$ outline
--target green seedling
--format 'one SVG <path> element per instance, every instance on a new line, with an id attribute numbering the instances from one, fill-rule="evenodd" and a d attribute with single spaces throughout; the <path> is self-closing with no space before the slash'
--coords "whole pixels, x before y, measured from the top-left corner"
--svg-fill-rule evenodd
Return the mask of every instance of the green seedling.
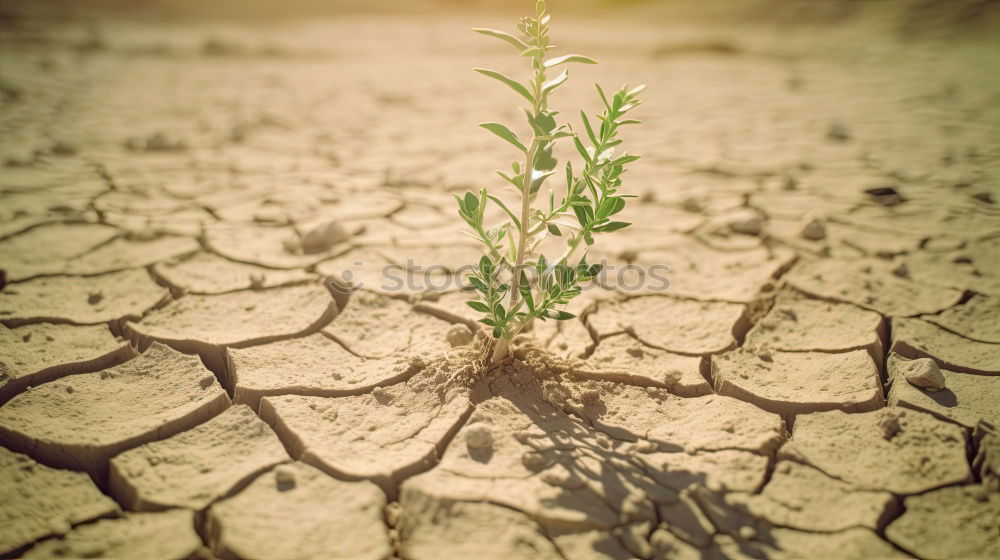
<path id="1" fill-rule="evenodd" d="M 567 81 L 569 64 L 597 64 L 592 58 L 576 54 L 548 57 L 554 47 L 549 40 L 550 19 L 544 0 L 537 1 L 535 17 L 520 17 L 514 34 L 491 29 L 474 29 L 478 33 L 498 39 L 514 48 L 531 63 L 531 80 L 524 84 L 496 71 L 476 68 L 477 72 L 504 84 L 526 101 L 527 131 L 522 137 L 503 124 L 488 121 L 479 125 L 517 149 L 519 159 L 511 164 L 511 172 L 497 171 L 516 193 L 520 204 L 513 209 L 485 188 L 456 197 L 461 217 L 471 229 L 467 233 L 485 245 L 486 252 L 468 279 L 480 297 L 466 304 L 484 315 L 480 322 L 491 328 L 495 343 L 489 346 L 491 364 L 507 357 L 510 340 L 536 319 L 567 320 L 575 316 L 561 309 L 601 272 L 601 265 L 587 263 L 586 248 L 594 244 L 596 235 L 622 230 L 631 224 L 613 219 L 625 206 L 627 195 L 619 194 L 626 167 L 640 157 L 621 151 L 620 128 L 640 122 L 624 116 L 641 103 L 637 96 L 646 86 L 624 86 L 609 97 L 596 85 L 604 110 L 592 121 L 580 110 L 583 133 L 579 134 L 568 124 L 558 122 L 559 113 L 549 107 L 549 97 Z M 562 170 L 565 176 L 565 186 L 548 187 L 559 166 L 552 150 L 557 141 L 565 139 L 572 142 L 580 158 L 576 166 L 568 160 Z M 565 249 L 557 258 L 548 258 L 539 252 L 540 243 L 549 235 L 565 240 Z M 491 203 L 502 209 L 505 219 L 499 224 L 484 224 L 485 211 Z M 582 245 L 584 253 L 578 261 L 572 260 Z M 542 204 L 535 206 L 545 185 Z"/>

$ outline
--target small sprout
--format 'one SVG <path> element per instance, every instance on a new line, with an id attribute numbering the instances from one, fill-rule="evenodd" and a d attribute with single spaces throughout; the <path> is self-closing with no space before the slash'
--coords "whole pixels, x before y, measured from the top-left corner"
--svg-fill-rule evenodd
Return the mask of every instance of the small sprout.
<path id="1" fill-rule="evenodd" d="M 582 130 L 586 133 L 581 136 L 567 123 L 557 122 L 558 112 L 549 109 L 549 97 L 568 80 L 570 64 L 597 64 L 595 60 L 579 54 L 548 57 L 553 47 L 549 39 L 550 18 L 543 0 L 537 1 L 535 17 L 520 17 L 514 34 L 480 27 L 473 31 L 506 43 L 531 62 L 531 77 L 526 84 L 493 70 L 478 68 L 474 71 L 503 83 L 531 105 L 524 109 L 528 127 L 521 136 L 505 124 L 489 122 L 479 124 L 517 150 L 519 161 L 512 162 L 509 172 L 497 172 L 518 194 L 518 204 L 510 204 L 485 188 L 455 196 L 461 219 L 471 228 L 467 233 L 484 245 L 487 251 L 467 279 L 478 293 L 478 298 L 465 303 L 483 316 L 478 321 L 490 328 L 493 338 L 499 339 L 492 351 L 492 363 L 507 356 L 509 342 L 533 320 L 566 320 L 576 317 L 560 308 L 582 292 L 582 285 L 595 279 L 602 266 L 587 263 L 586 251 L 577 263 L 572 260 L 578 250 L 595 244 L 595 235 L 619 231 L 632 224 L 613 219 L 624 209 L 628 195 L 619 193 L 627 166 L 640 158 L 621 150 L 620 127 L 640 122 L 624 117 L 641 103 L 638 96 L 646 86 L 623 86 L 608 97 L 598 84 L 596 88 L 605 110 L 592 117 L 580 110 Z M 575 166 L 568 160 L 561 169 L 553 153 L 554 144 L 561 139 L 570 139 L 583 162 Z M 548 259 L 537 250 L 544 239 L 551 235 L 565 242 L 565 250 L 557 259 Z M 485 209 L 491 203 L 502 209 L 505 218 L 498 224 L 484 224 Z M 556 187 L 549 179 L 564 174 L 564 186 Z"/>

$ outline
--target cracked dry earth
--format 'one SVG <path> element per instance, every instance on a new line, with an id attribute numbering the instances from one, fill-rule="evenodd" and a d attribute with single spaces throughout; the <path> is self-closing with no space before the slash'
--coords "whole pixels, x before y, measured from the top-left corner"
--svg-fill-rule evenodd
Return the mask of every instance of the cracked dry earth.
<path id="1" fill-rule="evenodd" d="M 462 33 L 476 21 L 356 16 L 337 21 L 253 28 L 107 23 L 98 42 L 74 24 L 25 21 L 3 40 L 0 100 L 0 260 L 6 279 L 0 297 L 0 557 L 483 559 L 1000 557 L 1000 160 L 1000 90 L 993 46 L 966 40 L 950 45 L 826 31 L 775 34 L 627 23 L 592 35 L 593 21 L 566 22 L 558 41 L 608 64 L 579 70 L 558 103 L 596 109 L 588 83 L 641 78 L 649 84 L 644 126 L 631 132 L 641 161 L 627 185 L 640 196 L 626 211 L 635 226 L 601 240 L 596 248 L 609 262 L 670 265 L 670 290 L 629 289 L 609 279 L 571 304 L 579 320 L 539 324 L 503 367 L 471 378 L 473 317 L 456 290 L 384 286 L 378 272 L 386 265 L 440 265 L 427 279 L 440 286 L 479 254 L 459 233 L 450 193 L 487 179 L 506 153 L 472 124 L 516 117 L 511 98 L 471 74 L 473 65 L 514 70 L 503 49 Z M 334 298 L 324 282 L 331 278 L 363 288 Z"/>

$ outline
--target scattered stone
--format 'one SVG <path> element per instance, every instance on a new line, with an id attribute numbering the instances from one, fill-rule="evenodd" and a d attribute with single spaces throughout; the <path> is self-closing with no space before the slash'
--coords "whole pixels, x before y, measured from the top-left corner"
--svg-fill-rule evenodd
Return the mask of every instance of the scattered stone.
<path id="1" fill-rule="evenodd" d="M 36 386 L 72 374 L 96 371 L 117 365 L 137 355 L 130 345 L 114 336 L 106 325 L 78 326 L 42 323 L 10 329 L 0 325 L 0 346 L 5 350 L 0 359 L 0 405 L 30 386 Z"/>
<path id="2" fill-rule="evenodd" d="M 296 471 L 294 466 L 284 465 L 279 465 L 274 470 L 275 481 L 278 489 L 285 489 L 294 487 L 296 483 Z"/>
<path id="3" fill-rule="evenodd" d="M 688 212 L 692 213 L 696 213 L 701 214 L 704 210 L 702 203 L 698 199 L 693 197 L 689 197 L 684 199 L 681 203 L 682 209 Z"/>
<path id="4" fill-rule="evenodd" d="M 378 359 L 363 358 L 351 353 L 322 332 L 308 336 L 240 349 L 228 348 L 231 366 L 230 371 L 234 385 L 234 401 L 257 408 L 262 396 L 293 394 L 329 397 L 355 395 L 367 392 L 378 386 L 395 384 L 406 380 L 420 369 L 420 363 L 413 358 L 392 356 Z"/>
<path id="5" fill-rule="evenodd" d="M 944 389 L 946 381 L 940 370 L 938 365 L 934 360 L 927 358 L 923 358 L 910 361 L 900 365 L 898 374 L 904 377 L 913 386 L 931 391 L 938 391 Z"/>
<path id="6" fill-rule="evenodd" d="M 939 418 L 957 423 L 972 429 L 1000 426 L 1000 386 L 993 377 L 941 370 L 932 359 L 908 360 L 896 354 L 891 354 L 888 361 L 888 377 L 890 382 L 889 403 L 894 406 L 903 406 L 932 414 Z M 920 385 L 909 382 L 909 375 L 925 368 L 935 369 L 940 377 L 941 391 L 923 391 Z"/>
<path id="7" fill-rule="evenodd" d="M 971 195 L 972 198 L 987 204 L 995 204 L 994 194 L 988 191 L 983 191 Z"/>
<path id="8" fill-rule="evenodd" d="M 821 241 L 827 237 L 825 222 L 818 218 L 812 218 L 803 228 L 801 231 L 801 236 L 806 239 L 812 241 Z"/>
<path id="9" fill-rule="evenodd" d="M 922 558 L 995 558 L 1000 556 L 1000 493 L 986 491 L 980 486 L 952 486 L 931 491 L 921 495 L 907 497 L 904 502 L 904 513 L 886 528 L 885 534 L 888 539 L 910 553 Z"/>
<path id="10" fill-rule="evenodd" d="M 473 339 L 473 333 L 467 325 L 463 324 L 454 324 L 446 331 L 446 339 L 450 346 L 454 348 L 455 347 L 467 345 L 471 343 Z"/>
<path id="11" fill-rule="evenodd" d="M 27 456 L 0 447 L 0 503 L 0 555 L 7 555 L 30 543 L 53 534 L 65 534 L 72 525 L 119 513 L 119 506 L 99 490 L 85 473 L 54 469 L 38 463 Z"/>
<path id="12" fill-rule="evenodd" d="M 872 198 L 877 203 L 884 206 L 895 206 L 907 201 L 893 186 L 883 186 L 881 187 L 874 187 L 865 189 L 864 192 Z"/>
<path id="13" fill-rule="evenodd" d="M 763 230 L 765 221 L 763 217 L 755 213 L 752 215 L 738 218 L 729 223 L 729 228 L 734 232 L 740 234 L 754 236 L 760 235 Z"/>
<path id="14" fill-rule="evenodd" d="M 183 354 L 154 343 L 145 353 L 123 364 L 95 373 L 80 374 L 48 383 L 16 396 L 0 408 L 0 443 L 13 450 L 30 450 L 33 456 L 51 465 L 88 471 L 99 480 L 105 479 L 109 459 L 126 449 L 191 428 L 228 407 L 229 398 L 197 357 Z M 74 389 L 71 393 L 66 390 L 67 385 Z"/>
<path id="15" fill-rule="evenodd" d="M 870 354 L 865 349 L 838 353 L 812 352 L 771 352 L 765 357 L 742 348 L 712 358 L 712 377 L 716 392 L 750 402 L 770 412 L 790 415 L 832 410 L 855 412 L 872 411 L 885 405 L 878 369 Z"/>
<path id="16" fill-rule="evenodd" d="M 125 333 L 142 348 L 148 341 L 157 341 L 177 346 L 190 345 L 191 341 L 218 346 L 249 346 L 312 333 L 329 323 L 338 313 L 337 305 L 324 287 L 314 284 L 306 284 L 264 290 L 235 292 L 212 296 L 188 295 L 148 314 L 140 320 L 125 324 Z"/>
<path id="17" fill-rule="evenodd" d="M 940 367 L 954 371 L 986 375 L 1000 375 L 1000 345 L 980 342 L 963 337 L 941 328 L 929 322 L 918 319 L 892 319 L 892 340 L 891 351 L 910 359 L 929 357 L 934 359 Z"/>
<path id="18" fill-rule="evenodd" d="M 159 513 L 131 513 L 122 518 L 102 520 L 75 528 L 64 537 L 43 541 L 27 551 L 23 558 L 31 560 L 58 558 L 194 558 L 202 549 L 202 542 L 195 530 L 195 517 L 193 511 L 181 509 L 173 509 Z"/>
<path id="19" fill-rule="evenodd" d="M 155 283 L 144 269 L 135 269 L 89 277 L 54 276 L 37 278 L 6 287 L 0 300 L 0 321 L 9 326 L 15 326 L 44 322 L 86 325 L 104 324 L 125 319 L 136 319 L 169 298 L 169 292 Z M 104 296 L 97 302 L 91 296 L 95 293 L 100 293 Z"/>
<path id="20" fill-rule="evenodd" d="M 56 140 L 50 148 L 50 152 L 54 155 L 62 157 L 67 157 L 76 155 L 78 152 L 77 148 L 72 144 L 64 140 Z"/>
<path id="21" fill-rule="evenodd" d="M 303 253 L 300 238 L 296 231 L 290 227 L 266 227 L 220 223 L 205 228 L 205 243 L 208 249 L 217 254 L 236 262 L 276 269 L 294 269 L 312 266 L 325 259 L 337 256 L 338 251 L 343 252 L 347 247 L 338 246 L 331 250 L 307 254 Z"/>
<path id="22" fill-rule="evenodd" d="M 470 449 L 491 449 L 493 442 L 492 432 L 487 424 L 480 423 L 468 425 L 462 432 L 465 436 L 465 440 Z"/>
<path id="23" fill-rule="evenodd" d="M 851 139 L 851 135 L 846 125 L 839 121 L 832 121 L 826 135 L 828 139 L 840 142 L 845 142 Z"/>
<path id="24" fill-rule="evenodd" d="M 521 366 L 499 378 L 489 387 L 491 396 L 478 404 L 466 429 L 459 433 L 459 444 L 451 444 L 437 469 L 407 479 L 402 486 L 400 533 L 405 547 L 407 539 L 419 540 L 433 518 L 435 526 L 465 523 L 463 511 L 454 504 L 489 503 L 506 506 L 505 510 L 522 512 L 558 542 L 577 547 L 580 542 L 602 541 L 609 533 L 619 536 L 619 546 L 643 555 L 650 551 L 646 538 L 657 515 L 655 508 L 677 503 L 679 493 L 689 486 L 709 484 L 721 489 L 734 488 L 749 492 L 763 483 L 767 467 L 767 454 L 781 442 L 781 419 L 741 402 L 722 397 L 678 398 L 659 390 L 594 381 L 542 380 L 540 371 Z M 481 425 L 489 425 L 493 443 L 488 450 L 468 444 L 469 432 Z M 560 407 L 571 414 L 559 414 Z"/>
<path id="25" fill-rule="evenodd" d="M 938 487 L 971 481 L 972 474 L 965 456 L 966 441 L 963 428 L 936 419 L 928 414 L 900 408 L 885 408 L 872 412 L 851 414 L 840 411 L 823 412 L 797 416 L 791 439 L 778 451 L 778 460 L 790 460 L 813 467 L 858 489 L 890 492 L 903 495 L 916 494 Z M 894 426 L 890 431 L 885 428 L 890 423 Z"/>
<path id="26" fill-rule="evenodd" d="M 301 246 L 304 253 L 309 254 L 313 254 L 326 252 L 338 245 L 350 241 L 351 235 L 340 221 L 332 220 L 316 226 L 303 234 L 301 241 Z"/>
<path id="27" fill-rule="evenodd" d="M 215 503 L 209 510 L 207 524 L 208 540 L 213 551 L 218 557 L 303 559 L 310 558 L 348 558 L 362 560 L 381 560 L 391 556 L 392 550 L 383 517 L 386 498 L 375 485 L 367 482 L 346 482 L 334 479 L 307 464 L 294 463 L 277 467 L 274 473 L 266 473 L 258 477 L 245 489 L 233 497 Z"/>
<path id="28" fill-rule="evenodd" d="M 288 458 L 283 446 L 271 429 L 246 406 L 234 406 L 201 425 L 167 439 L 148 443 L 120 454 L 111 460 L 110 479 L 110 493 L 131 511 L 157 511 L 173 507 L 201 510 L 268 468 Z"/>

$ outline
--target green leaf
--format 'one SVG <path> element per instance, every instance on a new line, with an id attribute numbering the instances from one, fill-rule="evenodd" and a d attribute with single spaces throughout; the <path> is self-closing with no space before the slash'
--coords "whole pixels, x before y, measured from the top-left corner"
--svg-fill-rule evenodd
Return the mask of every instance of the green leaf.
<path id="1" fill-rule="evenodd" d="M 519 175 L 515 177 L 511 177 L 501 171 L 497 171 L 497 174 L 507 181 L 519 190 L 519 191 L 523 189 L 521 183 L 522 177 Z"/>
<path id="2" fill-rule="evenodd" d="M 547 225 L 547 230 L 552 234 L 556 236 L 561 236 L 562 234 L 558 227 L 554 224 L 550 223 L 548 224 Z"/>
<path id="3" fill-rule="evenodd" d="M 589 222 L 585 208 L 589 207 L 582 205 L 574 205 L 573 210 L 579 222 L 582 226 L 586 226 Z"/>
<path id="4" fill-rule="evenodd" d="M 523 271 L 520 273 L 519 292 L 531 312 L 534 313 L 534 302 L 530 286 Z"/>
<path id="5" fill-rule="evenodd" d="M 485 280 L 492 277 L 492 263 L 490 259 L 487 255 L 483 255 L 479 262 L 479 269 L 483 279 Z"/>
<path id="6" fill-rule="evenodd" d="M 490 313 L 490 308 L 485 304 L 479 301 L 466 301 L 465 303 L 474 310 L 485 313 Z"/>
<path id="7" fill-rule="evenodd" d="M 543 171 L 536 169 L 532 174 L 532 179 L 530 187 L 530 194 L 534 194 L 538 191 L 545 180 L 550 176 L 556 174 L 555 170 Z"/>
<path id="8" fill-rule="evenodd" d="M 481 293 L 485 293 L 488 291 L 485 285 L 482 280 L 473 276 L 469 276 L 468 279 L 471 284 Z"/>
<path id="9" fill-rule="evenodd" d="M 481 34 L 499 39 L 506 42 L 521 51 L 522 51 L 528 48 L 530 46 L 511 34 L 497 30 L 485 28 L 474 28 L 473 31 Z"/>
<path id="10" fill-rule="evenodd" d="M 625 204 L 624 199 L 617 197 L 607 197 L 602 203 L 597 213 L 597 218 L 602 219 L 606 218 L 622 210 Z"/>
<path id="11" fill-rule="evenodd" d="M 572 319 L 576 317 L 576 315 L 565 311 L 559 310 L 551 310 L 547 312 L 547 317 L 558 320 L 565 320 Z"/>
<path id="12" fill-rule="evenodd" d="M 489 198 L 491 200 L 503 209 L 508 215 L 517 229 L 520 230 L 521 228 L 520 222 L 513 212 L 498 198 L 493 195 L 487 195 Z"/>
<path id="13" fill-rule="evenodd" d="M 533 169 L 537 171 L 550 171 L 556 168 L 557 160 L 552 156 L 553 146 L 550 142 L 545 142 L 544 145 L 539 147 L 536 152 L 533 164 Z"/>
<path id="14" fill-rule="evenodd" d="M 526 108 L 525 110 L 528 120 L 532 127 L 538 135 L 543 136 L 551 134 L 556 127 L 556 122 L 551 112 L 542 111 L 537 115 L 532 115 Z"/>
<path id="15" fill-rule="evenodd" d="M 523 152 L 528 150 L 518 139 L 515 134 L 502 124 L 491 122 L 487 122 L 485 123 L 480 123 L 479 126 L 484 128 L 510 143 L 522 151 Z"/>
<path id="16" fill-rule="evenodd" d="M 539 57 L 545 55 L 545 49 L 541 47 L 534 46 L 522 51 L 521 56 L 526 57 Z"/>
<path id="17" fill-rule="evenodd" d="M 632 97 L 643 91 L 646 87 L 646 86 L 647 85 L 644 84 L 637 86 L 626 93 L 626 96 L 631 97 Z"/>
<path id="18" fill-rule="evenodd" d="M 470 214 L 475 211 L 479 204 L 479 199 L 471 192 L 465 192 L 464 199 L 465 207 Z"/>
<path id="19" fill-rule="evenodd" d="M 592 162 L 591 156 L 583 145 L 578 136 L 574 136 L 574 144 L 583 159 L 588 163 Z"/>
<path id="20" fill-rule="evenodd" d="M 475 68 L 474 70 L 479 73 L 497 80 L 505 84 L 524 97 L 530 102 L 534 104 L 534 99 L 532 95 L 526 87 L 512 79 L 498 72 L 491 70 L 479 68 Z"/>
<path id="21" fill-rule="evenodd" d="M 585 112 L 581 110 L 580 112 L 581 118 L 585 127 L 586 131 L 591 142 L 596 145 L 598 143 L 588 118 Z"/>
<path id="22" fill-rule="evenodd" d="M 631 225 L 631 223 L 625 222 L 611 222 L 594 230 L 604 233 L 616 231 L 623 229 Z"/>
<path id="23" fill-rule="evenodd" d="M 568 54 L 545 61 L 544 66 L 546 68 L 550 68 L 565 63 L 597 64 L 597 61 L 585 56 L 577 54 Z"/>
<path id="24" fill-rule="evenodd" d="M 611 106 L 608 102 L 606 97 L 600 85 L 595 83 L 595 86 L 599 94 L 602 101 L 609 112 L 611 111 Z"/>
<path id="25" fill-rule="evenodd" d="M 625 203 L 624 198 L 620 197 L 613 197 L 614 205 L 608 215 L 608 217 L 618 213 L 624 209 Z"/>
<path id="26" fill-rule="evenodd" d="M 500 338 L 501 334 L 501 331 L 499 327 L 494 327 L 492 334 L 493 338 Z"/>
<path id="27" fill-rule="evenodd" d="M 552 91 L 565 82 L 568 78 L 568 71 L 564 69 L 557 77 L 551 80 L 547 81 L 542 84 L 542 91 L 547 93 Z"/>

